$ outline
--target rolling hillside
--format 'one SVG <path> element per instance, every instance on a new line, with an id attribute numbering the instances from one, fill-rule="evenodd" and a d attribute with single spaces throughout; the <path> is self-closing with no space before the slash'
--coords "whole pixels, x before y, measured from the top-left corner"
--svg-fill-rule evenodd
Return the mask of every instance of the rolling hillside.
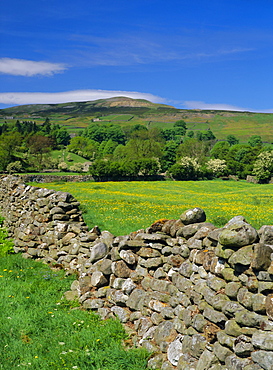
<path id="1" fill-rule="evenodd" d="M 203 131 L 210 128 L 219 140 L 225 139 L 227 135 L 232 134 L 239 138 L 241 142 L 246 142 L 251 135 L 261 135 L 264 142 L 273 142 L 273 114 L 245 112 L 202 110 L 190 110 L 178 109 L 168 105 L 152 103 L 146 100 L 121 97 L 114 98 L 83 102 L 75 102 L 60 104 L 46 104 L 26 105 L 13 107 L 0 110 L 0 124 L 17 120 L 31 120 L 41 124 L 47 116 L 52 123 L 56 123 L 66 126 L 70 132 L 76 132 L 93 122 L 112 123 L 119 124 L 122 126 L 141 124 L 148 127 L 171 128 L 175 121 L 182 119 L 186 122 L 189 130 L 198 131 Z"/>

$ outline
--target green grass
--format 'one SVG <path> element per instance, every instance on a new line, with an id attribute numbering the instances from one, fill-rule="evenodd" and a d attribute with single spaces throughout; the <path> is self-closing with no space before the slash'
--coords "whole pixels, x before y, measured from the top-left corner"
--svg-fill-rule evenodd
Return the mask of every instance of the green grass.
<path id="1" fill-rule="evenodd" d="M 45 184 L 41 186 L 71 193 L 81 204 L 84 211 L 84 219 L 90 228 L 97 224 L 102 230 L 108 230 L 115 235 L 124 235 L 136 230 L 150 226 L 155 220 L 163 218 L 178 219 L 181 213 L 190 208 L 201 207 L 206 211 L 207 221 L 212 223 L 219 227 L 224 225 L 228 220 L 237 215 L 243 215 L 249 223 L 258 229 L 265 224 L 273 224 L 273 184 L 264 185 L 248 183 L 244 181 L 237 182 L 231 181 L 213 180 L 214 181 L 138 182 L 100 182 L 70 183 L 57 184 L 53 183 Z"/>
<path id="2" fill-rule="evenodd" d="M 0 369 L 4 370 L 21 369 L 52 370 L 66 369 L 93 370 L 142 370 L 146 369 L 148 353 L 140 349 L 125 350 L 122 343 L 126 336 L 122 325 L 116 320 L 101 321 L 95 313 L 79 309 L 78 305 L 62 299 L 63 293 L 69 289 L 71 283 L 75 278 L 65 276 L 64 271 L 50 270 L 48 266 L 38 262 L 23 259 L 20 255 L 9 255 L 0 259 L 0 299 L 1 303 L 0 338 Z"/>

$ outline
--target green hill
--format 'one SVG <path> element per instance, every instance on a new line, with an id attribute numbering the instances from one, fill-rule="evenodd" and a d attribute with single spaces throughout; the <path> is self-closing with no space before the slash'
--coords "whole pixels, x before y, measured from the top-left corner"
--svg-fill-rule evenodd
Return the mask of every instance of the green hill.
<path id="1" fill-rule="evenodd" d="M 263 142 L 273 142 L 273 114 L 265 113 L 260 113 L 212 110 L 192 110 L 178 109 L 168 105 L 152 103 L 146 100 L 140 99 L 134 99 L 123 97 L 114 98 L 83 102 L 75 102 L 59 104 L 46 104 L 24 105 L 0 110 L 0 124 L 17 120 L 27 120 L 36 121 L 38 124 L 44 122 L 46 117 L 50 118 L 51 122 L 60 124 L 66 126 L 71 133 L 76 132 L 94 122 L 114 123 L 123 126 L 141 124 L 147 127 L 171 128 L 176 121 L 182 119 L 187 123 L 188 130 L 199 131 L 203 131 L 210 128 L 219 140 L 224 139 L 230 134 L 235 135 L 242 142 L 246 142 L 251 135 L 261 135 Z"/>

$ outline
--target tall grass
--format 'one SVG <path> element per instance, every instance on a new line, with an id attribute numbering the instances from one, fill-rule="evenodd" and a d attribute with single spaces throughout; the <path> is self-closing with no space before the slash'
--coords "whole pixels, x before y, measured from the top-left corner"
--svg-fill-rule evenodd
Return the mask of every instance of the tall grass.
<path id="1" fill-rule="evenodd" d="M 244 182 L 213 180 L 215 181 L 161 182 L 88 182 L 84 183 L 42 184 L 43 187 L 69 192 L 75 196 L 85 210 L 84 219 L 90 227 L 97 225 L 104 230 L 108 230 L 116 235 L 123 235 L 151 225 L 155 220 L 163 218 L 172 219 L 178 219 L 181 213 L 190 208 L 197 207 L 203 208 L 207 215 L 207 221 L 213 223 L 217 226 L 223 226 L 228 220 L 237 215 L 243 215 L 257 230 L 264 224 L 273 224 L 273 184 L 264 185 Z"/>
<path id="2" fill-rule="evenodd" d="M 20 255 L 8 255 L 0 259 L 0 300 L 1 304 L 0 337 L 0 369 L 5 370 L 21 369 L 52 370 L 66 369 L 93 370 L 146 370 L 148 352 L 138 349 L 125 350 L 121 342 L 127 337 L 121 324 L 115 320 L 102 321 L 94 313 L 81 310 L 78 304 L 69 302 L 62 298 L 64 292 L 69 289 L 71 282 L 74 278 L 65 276 L 64 271 L 55 271 L 41 263 L 23 259 Z"/>

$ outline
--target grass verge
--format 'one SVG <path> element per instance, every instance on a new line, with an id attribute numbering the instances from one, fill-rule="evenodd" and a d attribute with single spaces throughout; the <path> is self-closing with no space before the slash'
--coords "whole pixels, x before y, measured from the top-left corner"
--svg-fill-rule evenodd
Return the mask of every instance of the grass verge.
<path id="1" fill-rule="evenodd" d="M 63 271 L 52 270 L 42 263 L 24 259 L 19 255 L 8 255 L 0 259 L 0 299 L 1 303 L 0 340 L 0 369 L 6 370 L 17 369 L 57 370 L 61 369 L 96 370 L 142 370 L 146 369 L 148 353 L 140 349 L 125 350 L 122 344 L 126 337 L 123 327 L 117 320 L 101 321 L 97 315 L 92 312 L 81 310 L 76 302 L 72 303 L 62 298 L 64 292 L 69 289 L 71 282 L 75 279 L 71 276 L 67 277 Z"/>

